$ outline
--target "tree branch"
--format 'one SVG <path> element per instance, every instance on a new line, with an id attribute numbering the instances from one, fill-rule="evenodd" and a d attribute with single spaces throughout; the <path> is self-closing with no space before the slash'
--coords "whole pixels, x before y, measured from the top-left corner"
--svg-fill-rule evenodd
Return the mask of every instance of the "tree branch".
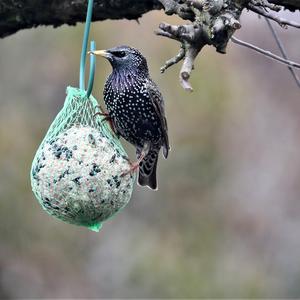
<path id="1" fill-rule="evenodd" d="M 239 21 L 243 10 L 248 8 L 257 13 L 278 22 L 282 26 L 293 26 L 300 29 L 300 24 L 281 19 L 275 13 L 284 8 L 292 10 L 300 9 L 300 0 L 294 0 L 179 0 L 95 0 L 94 6 L 93 21 L 109 19 L 137 19 L 150 10 L 163 9 L 167 15 L 175 14 L 184 20 L 188 20 L 187 24 L 179 25 L 160 24 L 159 29 L 156 33 L 161 36 L 175 40 L 180 43 L 180 51 L 176 56 L 168 60 L 161 69 L 162 72 L 182 60 L 183 64 L 179 76 L 181 85 L 191 92 L 192 88 L 188 81 L 194 66 L 194 61 L 205 45 L 213 46 L 220 53 L 226 53 L 227 44 L 232 36 L 241 26 Z M 74 25 L 78 22 L 85 22 L 87 0 L 1 0 L 0 5 L 0 38 L 8 36 L 22 29 L 36 27 L 40 25 L 51 25 L 55 27 L 65 24 Z"/>
<path id="2" fill-rule="evenodd" d="M 282 6 L 286 9 L 293 11 L 298 10 L 300 9 L 300 1 L 298 0 L 269 0 L 268 2 L 278 5 Z"/>
<path id="3" fill-rule="evenodd" d="M 288 57 L 285 48 L 278 35 L 271 22 L 268 18 L 265 18 L 266 21 L 269 28 L 272 33 L 273 37 L 275 38 L 276 44 L 277 44 L 284 59 L 288 60 Z M 300 88 L 300 80 L 295 71 L 291 66 L 288 66 L 288 68 L 292 75 L 295 81 L 299 88 Z"/>
<path id="4" fill-rule="evenodd" d="M 274 21 L 278 23 L 280 26 L 285 27 L 289 26 L 297 28 L 300 28 L 300 23 L 295 22 L 284 19 L 269 12 L 265 11 L 265 10 L 250 3 L 249 3 L 247 7 L 252 11 L 258 14 Z"/>
<path id="5" fill-rule="evenodd" d="M 231 37 L 232 42 L 241 46 L 243 46 L 253 50 L 265 56 L 288 66 L 291 67 L 300 69 L 300 64 L 296 62 L 294 62 L 288 59 L 284 58 L 281 57 L 267 50 L 262 49 L 252 44 L 245 42 L 234 37 Z"/>
<path id="6" fill-rule="evenodd" d="M 50 25 L 57 27 L 64 24 L 71 25 L 76 25 L 77 22 L 85 22 L 87 6 L 87 0 L 26 0 L 0 0 L 0 38 L 8 36 L 22 29 L 32 28 L 41 25 Z M 138 19 L 145 13 L 152 10 L 161 9 L 162 5 L 157 0 L 95 0 L 93 15 L 93 21 L 96 21 L 108 19 Z"/>
<path id="7" fill-rule="evenodd" d="M 0 38 L 6 37 L 22 29 L 36 27 L 40 25 L 51 25 L 55 27 L 65 24 L 74 25 L 78 22 L 84 22 L 87 2 L 86 0 L 26 0 L 0 0 Z M 184 18 L 191 19 L 191 13 L 186 11 L 182 5 L 179 5 L 180 1 L 175 1 L 165 0 L 161 1 L 155 0 L 96 0 L 94 9 L 93 20 L 96 21 L 108 19 L 137 19 L 147 12 L 166 7 L 166 13 L 172 14 L 175 13 Z M 269 3 L 277 4 L 291 10 L 295 10 L 300 9 L 300 0 L 268 0 Z M 203 7 L 202 3 L 207 3 L 210 1 L 186 0 L 186 7 L 188 2 L 193 3 L 197 7 Z M 248 1 L 234 0 L 238 4 Z"/>

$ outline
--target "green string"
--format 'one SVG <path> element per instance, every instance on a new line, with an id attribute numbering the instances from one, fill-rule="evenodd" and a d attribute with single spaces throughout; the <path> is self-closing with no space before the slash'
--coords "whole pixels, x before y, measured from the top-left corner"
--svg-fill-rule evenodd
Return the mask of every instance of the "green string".
<path id="1" fill-rule="evenodd" d="M 95 69 L 96 59 L 95 55 L 90 55 L 90 71 L 88 85 L 87 93 L 87 97 L 90 97 L 93 87 L 94 80 L 95 74 Z M 91 45 L 90 49 L 91 51 L 95 51 L 96 49 L 96 45 L 94 41 L 91 41 Z"/>
<path id="2" fill-rule="evenodd" d="M 93 6 L 94 0 L 89 0 L 88 5 L 86 20 L 84 35 L 83 39 L 81 56 L 80 67 L 79 85 L 80 89 L 85 90 L 85 72 L 86 62 L 87 48 L 89 36 L 91 22 L 92 18 Z M 89 97 L 90 94 L 92 90 L 95 70 L 95 59 L 92 55 L 91 59 L 90 70 L 90 75 L 88 87 L 88 91 L 87 96 Z M 93 41 L 91 44 L 91 50 L 95 50 L 95 44 Z"/>

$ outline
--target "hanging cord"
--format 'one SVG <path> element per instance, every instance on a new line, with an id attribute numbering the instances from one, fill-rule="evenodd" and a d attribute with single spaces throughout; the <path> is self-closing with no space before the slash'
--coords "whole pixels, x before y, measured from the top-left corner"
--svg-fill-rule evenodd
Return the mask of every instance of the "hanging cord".
<path id="1" fill-rule="evenodd" d="M 284 59 L 288 60 L 288 57 L 284 46 L 280 40 L 278 35 L 274 28 L 269 19 L 265 17 L 266 23 L 267 21 L 268 26 L 272 33 L 283 57 Z M 288 70 L 289 69 L 299 88 L 300 88 L 300 80 L 295 71 L 291 66 L 288 66 Z"/>
<path id="2" fill-rule="evenodd" d="M 86 62 L 87 48 L 89 36 L 91 22 L 92 18 L 93 6 L 94 0 L 89 0 L 88 2 L 88 6 L 84 34 L 82 46 L 81 58 L 80 63 L 80 68 L 79 85 L 80 89 L 85 90 L 85 74 Z M 89 97 L 91 93 L 93 86 L 95 70 L 95 57 L 91 55 L 90 60 L 90 69 L 88 85 L 87 92 L 87 97 Z M 91 51 L 95 50 L 95 43 L 93 40 L 91 43 Z"/>
<path id="3" fill-rule="evenodd" d="M 91 55 L 90 58 L 90 69 L 88 85 L 87 92 L 87 96 L 88 98 L 91 94 L 93 87 L 94 80 L 95 74 L 95 69 L 96 59 L 95 55 Z M 90 51 L 95 51 L 96 49 L 96 45 L 94 41 L 91 41 Z"/>

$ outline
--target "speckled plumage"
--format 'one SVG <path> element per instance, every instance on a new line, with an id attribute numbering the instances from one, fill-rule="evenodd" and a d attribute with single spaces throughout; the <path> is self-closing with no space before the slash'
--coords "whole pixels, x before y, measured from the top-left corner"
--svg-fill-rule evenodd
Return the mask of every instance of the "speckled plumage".
<path id="1" fill-rule="evenodd" d="M 106 51 L 107 55 L 106 57 L 111 63 L 113 70 L 106 82 L 104 90 L 104 99 L 109 114 L 117 132 L 121 136 L 136 147 L 138 158 L 144 150 L 146 155 L 139 165 L 139 174 L 138 183 L 143 186 L 148 186 L 153 189 L 157 189 L 156 170 L 158 155 L 162 146 L 165 159 L 168 155 L 169 147 L 167 128 L 167 124 L 164 111 L 164 104 L 162 96 L 157 86 L 150 78 L 146 60 L 138 50 L 127 46 L 120 46 Z"/>

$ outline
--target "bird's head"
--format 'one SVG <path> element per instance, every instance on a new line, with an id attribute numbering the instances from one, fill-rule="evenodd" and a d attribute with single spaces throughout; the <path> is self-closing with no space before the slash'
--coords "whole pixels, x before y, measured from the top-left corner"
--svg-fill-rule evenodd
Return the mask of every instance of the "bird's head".
<path id="1" fill-rule="evenodd" d="M 100 50 L 90 51 L 89 53 L 93 55 L 98 55 L 106 58 L 111 64 L 113 69 L 117 71 L 127 70 L 144 72 L 148 73 L 148 69 L 147 62 L 145 58 L 137 49 L 127 46 L 118 46 L 113 48 L 105 50 Z"/>

